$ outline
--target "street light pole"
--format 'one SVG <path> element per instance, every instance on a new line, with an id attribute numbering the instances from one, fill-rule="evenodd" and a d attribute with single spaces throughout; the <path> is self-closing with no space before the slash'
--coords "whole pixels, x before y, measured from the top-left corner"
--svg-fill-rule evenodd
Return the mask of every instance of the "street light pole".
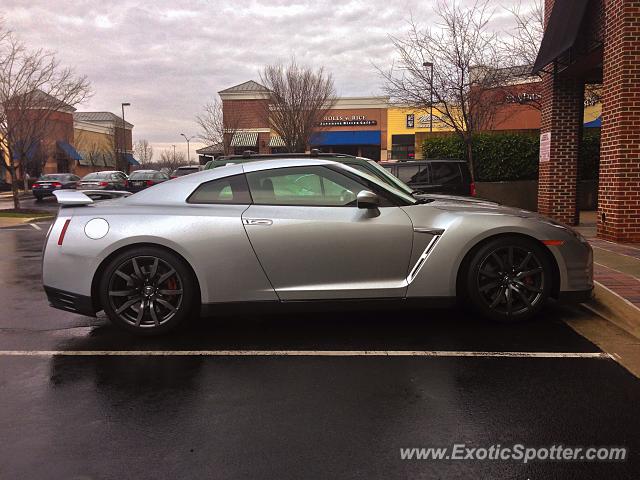
<path id="1" fill-rule="evenodd" d="M 187 158 L 187 163 L 190 164 L 190 140 L 191 140 L 196 137 L 196 135 L 190 136 L 192 137 L 188 137 L 183 133 L 179 134 L 184 137 L 187 143 L 187 149 L 188 153 Z"/>
<path id="2" fill-rule="evenodd" d="M 425 67 L 429 67 L 430 69 L 430 133 L 434 132 L 433 131 L 433 82 L 434 64 L 431 62 L 424 62 L 423 65 Z"/>
<path id="3" fill-rule="evenodd" d="M 126 164 L 125 156 L 126 148 L 126 136 L 125 134 L 126 130 L 125 113 L 124 106 L 130 106 L 130 103 L 126 102 L 121 103 L 122 115 L 122 133 L 121 152 L 121 156 L 123 169 L 128 172 L 128 168 L 124 168 Z"/>
<path id="4" fill-rule="evenodd" d="M 172 145 L 173 149 L 173 161 L 175 164 L 176 158 L 176 145 Z"/>

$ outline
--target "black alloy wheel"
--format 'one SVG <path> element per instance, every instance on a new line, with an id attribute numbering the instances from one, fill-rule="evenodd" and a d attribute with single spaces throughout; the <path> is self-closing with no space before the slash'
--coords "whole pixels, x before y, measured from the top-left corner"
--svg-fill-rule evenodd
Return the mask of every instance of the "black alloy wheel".
<path id="1" fill-rule="evenodd" d="M 136 333 L 147 334 L 163 333 L 174 328 L 188 317 L 194 298 L 194 284 L 190 270 L 178 259 L 161 249 L 149 247 L 130 251 L 115 258 L 106 269 L 101 284 L 100 291 L 102 306 L 112 322 Z"/>
<path id="2" fill-rule="evenodd" d="M 544 305 L 551 291 L 551 268 L 547 257 L 542 250 L 543 246 L 537 245 L 534 241 L 513 237 L 515 238 L 500 238 L 490 242 L 479 249 L 471 261 L 467 277 L 468 294 L 473 303 L 483 314 L 495 320 L 506 321 L 523 320 L 536 314 Z"/>

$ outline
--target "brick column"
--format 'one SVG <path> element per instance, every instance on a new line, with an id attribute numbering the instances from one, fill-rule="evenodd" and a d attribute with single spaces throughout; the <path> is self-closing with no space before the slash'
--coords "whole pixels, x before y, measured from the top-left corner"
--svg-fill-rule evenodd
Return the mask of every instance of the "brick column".
<path id="1" fill-rule="evenodd" d="M 601 139 L 601 154 L 599 184 L 599 195 L 598 236 L 608 240 L 623 242 L 640 242 L 640 40 L 640 24 L 639 20 L 640 1 L 622 0 L 606 1 L 605 21 L 606 37 L 603 68 L 604 82 L 604 94 Z"/>
<path id="2" fill-rule="evenodd" d="M 544 74 L 542 85 L 543 104 L 541 122 L 541 134 L 550 133 L 548 158 L 541 152 L 538 193 L 538 213 L 552 217 L 567 224 L 574 225 L 578 224 L 577 192 L 578 153 L 584 114 L 584 85 L 582 81 L 551 74 Z"/>

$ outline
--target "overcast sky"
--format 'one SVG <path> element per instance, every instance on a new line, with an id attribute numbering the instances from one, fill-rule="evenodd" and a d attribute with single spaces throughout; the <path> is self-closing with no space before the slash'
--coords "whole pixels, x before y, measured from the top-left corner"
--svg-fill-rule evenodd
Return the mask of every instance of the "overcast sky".
<path id="1" fill-rule="evenodd" d="M 432 16 L 432 1 L 360 0 L 259 1 L 239 0 L 184 0 L 178 1 L 88 0 L 3 0 L 2 13 L 8 27 L 16 32 L 32 48 L 42 47 L 57 51 L 61 60 L 91 80 L 95 96 L 78 110 L 104 110 L 119 114 L 121 102 L 131 102 L 125 117 L 134 124 L 134 139 L 147 138 L 159 150 L 173 144 L 186 152 L 186 146 L 180 134 L 194 135 L 198 130 L 194 118 L 204 104 L 215 96 L 217 91 L 250 79 L 259 80 L 259 72 L 264 64 L 285 61 L 294 54 L 300 63 L 322 65 L 333 74 L 338 94 L 356 96 L 379 94 L 380 81 L 371 63 L 386 65 L 394 55 L 387 36 L 401 34 L 411 13 L 420 22 L 428 24 Z M 507 25 L 507 17 L 501 6 L 513 4 L 514 0 L 496 1 L 495 26 Z"/>

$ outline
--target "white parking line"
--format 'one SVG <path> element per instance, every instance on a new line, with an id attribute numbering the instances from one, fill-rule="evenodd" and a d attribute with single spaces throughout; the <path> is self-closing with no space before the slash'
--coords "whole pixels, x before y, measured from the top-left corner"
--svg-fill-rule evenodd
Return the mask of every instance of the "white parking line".
<path id="1" fill-rule="evenodd" d="M 30 225 L 35 229 L 39 231 L 43 230 L 42 229 L 41 227 L 34 223 L 30 223 L 29 225 Z"/>
<path id="2" fill-rule="evenodd" d="M 155 350 L 53 350 L 5 350 L 0 352 L 0 356 L 33 356 L 40 357 L 63 356 L 210 356 L 214 357 L 219 356 L 314 356 L 337 357 L 374 356 L 388 356 L 397 357 L 404 356 L 427 357 L 487 357 L 510 358 L 576 358 L 599 359 L 614 359 L 611 355 L 605 352 L 502 352 L 480 351 L 420 351 L 398 350 L 263 350 L 171 350 L 167 351 Z"/>

